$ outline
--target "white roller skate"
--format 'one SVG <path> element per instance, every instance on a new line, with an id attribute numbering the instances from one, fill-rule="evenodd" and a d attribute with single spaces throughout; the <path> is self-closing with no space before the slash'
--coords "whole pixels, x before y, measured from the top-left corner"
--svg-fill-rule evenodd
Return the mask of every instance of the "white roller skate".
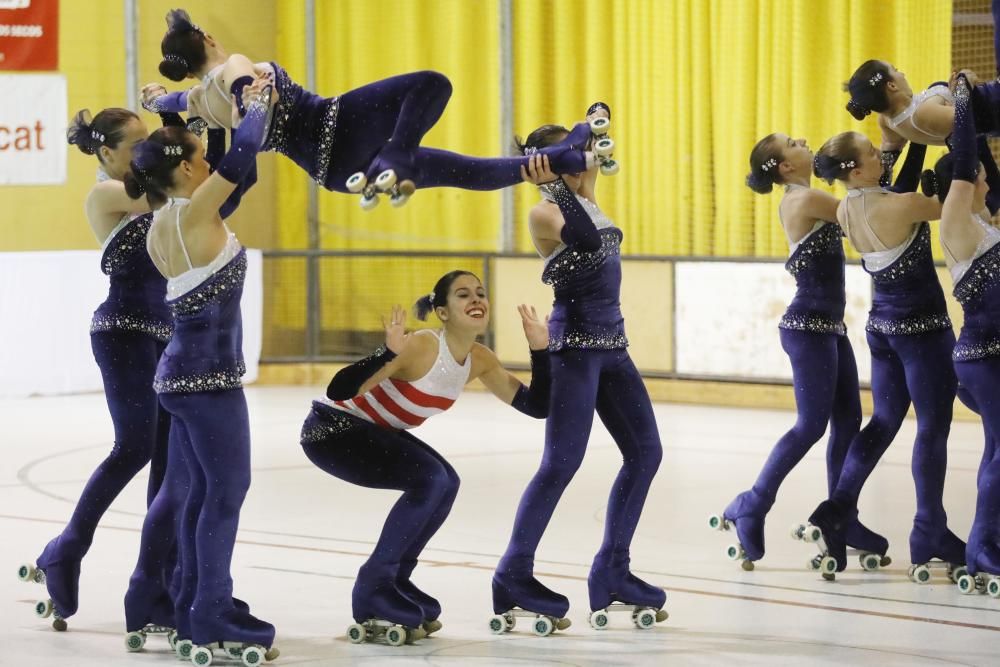
<path id="1" fill-rule="evenodd" d="M 149 634 L 165 634 L 171 650 L 176 652 L 177 636 L 176 630 L 169 627 L 149 624 L 139 630 L 126 633 L 125 638 L 125 647 L 128 652 L 137 652 L 142 650 Z"/>
<path id="2" fill-rule="evenodd" d="M 835 580 L 838 564 L 836 558 L 830 555 L 821 528 L 810 524 L 794 524 L 790 532 L 793 539 L 800 540 L 807 543 L 812 543 L 816 545 L 820 553 L 808 560 L 807 566 L 810 570 L 819 571 L 824 579 L 828 581 Z"/>
<path id="3" fill-rule="evenodd" d="M 748 558 L 744 549 L 740 543 L 736 542 L 731 544 L 726 547 L 726 554 L 729 559 L 735 561 L 739 561 L 743 570 L 748 571 L 753 571 L 755 566 L 753 561 Z M 708 523 L 709 528 L 723 532 L 735 530 L 735 524 L 727 519 L 721 514 L 718 514 L 709 516 Z"/>
<path id="4" fill-rule="evenodd" d="M 616 612 L 630 612 L 632 622 L 636 628 L 645 630 L 654 627 L 656 623 L 662 622 L 668 619 L 669 615 L 665 610 L 639 605 L 634 605 L 618 603 L 613 603 L 606 608 L 592 612 L 589 619 L 591 627 L 596 630 L 603 630 L 607 628 L 610 622 L 609 615 Z"/>
<path id="5" fill-rule="evenodd" d="M 387 620 L 371 618 L 361 623 L 355 623 L 349 626 L 346 633 L 347 638 L 354 644 L 383 640 L 391 646 L 400 646 L 417 641 L 427 636 L 427 631 L 422 628 L 411 628 Z"/>
<path id="6" fill-rule="evenodd" d="M 570 619 L 546 615 L 518 608 L 513 608 L 505 612 L 492 616 L 489 621 L 489 629 L 493 634 L 500 635 L 509 632 L 515 628 L 518 617 L 531 619 L 531 629 L 534 634 L 541 637 L 549 636 L 557 630 L 562 631 L 571 626 Z"/>
<path id="7" fill-rule="evenodd" d="M 959 585 L 959 580 L 964 576 L 968 576 L 968 571 L 965 565 L 960 565 L 942 561 L 931 561 L 926 563 L 912 564 L 908 569 L 907 576 L 913 583 L 924 584 L 930 583 L 932 576 L 932 570 L 939 569 L 944 569 L 950 581 Z"/>
<path id="8" fill-rule="evenodd" d="M 1000 575 L 990 574 L 981 572 L 973 575 L 966 571 L 959 574 L 956 578 L 956 583 L 961 593 L 968 595 L 978 593 L 985 593 L 995 599 L 1000 599 Z"/>
<path id="9" fill-rule="evenodd" d="M 280 655 L 280 651 L 275 647 L 267 648 L 261 645 L 249 643 L 220 641 L 194 647 L 190 654 L 191 663 L 199 667 L 207 667 L 212 664 L 216 658 L 215 650 L 219 650 L 229 659 L 241 661 L 245 667 L 254 667 L 275 659 Z"/>
<path id="10" fill-rule="evenodd" d="M 380 202 L 379 195 L 389 194 L 391 206 L 398 208 L 406 204 L 411 196 L 415 193 L 416 187 L 412 180 L 405 180 L 399 181 L 396 172 L 392 169 L 387 169 L 378 174 L 373 184 L 369 183 L 363 172 L 357 172 L 350 177 L 346 183 L 347 190 L 352 193 L 361 194 L 360 206 L 363 210 L 368 211 L 374 209 Z"/>
<path id="11" fill-rule="evenodd" d="M 589 123 L 593 138 L 593 153 L 600 165 L 600 173 L 605 176 L 612 176 L 620 172 L 620 164 L 612 158 L 614 149 L 615 143 L 607 134 L 611 125 L 610 119 L 603 117 L 593 118 Z"/>

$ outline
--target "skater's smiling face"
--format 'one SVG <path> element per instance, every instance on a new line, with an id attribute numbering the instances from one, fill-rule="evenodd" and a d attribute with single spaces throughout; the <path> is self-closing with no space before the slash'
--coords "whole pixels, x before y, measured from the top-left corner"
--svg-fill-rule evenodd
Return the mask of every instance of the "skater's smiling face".
<path id="1" fill-rule="evenodd" d="M 485 333 L 489 324 L 490 306 L 486 290 L 478 278 L 471 274 L 464 274 L 459 276 L 452 282 L 448 292 L 446 306 L 436 306 L 435 310 L 446 329 L 454 329 L 481 335 Z"/>

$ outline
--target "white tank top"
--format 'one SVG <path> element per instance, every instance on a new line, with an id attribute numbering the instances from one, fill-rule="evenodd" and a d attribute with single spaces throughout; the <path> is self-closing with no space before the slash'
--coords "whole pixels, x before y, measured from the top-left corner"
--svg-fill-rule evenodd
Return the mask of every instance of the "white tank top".
<path id="1" fill-rule="evenodd" d="M 227 240 L 223 248 L 215 258 L 207 265 L 198 267 L 193 266 L 182 235 L 180 225 L 180 216 L 182 209 L 190 203 L 190 198 L 170 198 L 164 206 L 154 212 L 153 220 L 154 224 L 170 211 L 174 210 L 174 221 L 179 242 L 189 269 L 176 277 L 168 278 L 166 299 L 172 301 L 196 288 L 217 272 L 238 255 L 242 247 L 235 235 L 226 226 Z M 165 257 L 152 246 L 152 234 L 147 236 L 147 250 L 151 256 L 155 254 L 163 265 L 168 264 Z"/>
<path id="2" fill-rule="evenodd" d="M 324 396 L 318 400 L 332 408 L 343 411 L 382 427 L 400 430 L 410 429 L 420 425 L 427 419 L 448 409 L 462 393 L 471 371 L 472 355 L 468 355 L 462 365 L 456 361 L 447 345 L 443 331 L 433 331 L 414 335 L 434 335 L 438 338 L 439 346 L 437 358 L 430 369 L 423 377 L 411 382 L 387 378 L 363 395 L 342 401 L 334 401 Z"/>
<path id="3" fill-rule="evenodd" d="M 965 260 L 956 262 L 949 268 L 954 284 L 959 283 L 974 262 L 998 243 L 1000 243 L 1000 230 L 992 226 L 982 213 L 970 216 L 985 230 L 985 235 L 976 248 L 972 256 Z M 942 246 L 945 252 L 954 260 L 954 256 L 942 239 Z"/>
<path id="4" fill-rule="evenodd" d="M 230 108 L 232 103 L 229 91 L 224 89 L 221 83 L 224 64 L 219 64 L 203 76 L 202 85 L 205 95 L 204 104 L 198 106 L 198 110 L 203 112 L 209 117 L 205 120 L 210 120 L 217 126 L 231 129 L 232 122 L 228 114 L 221 119 L 212 112 L 213 98 L 216 104 L 225 105 L 226 108 Z M 255 70 L 270 72 L 273 76 L 273 68 L 269 62 L 254 63 Z M 272 109 L 268 109 L 267 127 L 270 126 Z"/>
<path id="5" fill-rule="evenodd" d="M 847 234 L 851 237 L 852 227 L 866 237 L 878 250 L 862 253 L 862 261 L 865 269 L 870 272 L 878 272 L 890 266 L 898 260 L 914 241 L 920 229 L 920 225 L 915 223 L 913 231 L 907 239 L 901 244 L 891 248 L 885 245 L 872 228 L 868 220 L 866 202 L 866 198 L 869 193 L 890 194 L 890 192 L 879 186 L 848 189 L 847 197 L 844 203 L 846 228 Z M 851 212 L 852 203 L 860 201 L 861 210 L 861 220 L 852 219 Z"/>
<path id="6" fill-rule="evenodd" d="M 947 135 L 941 136 L 928 132 L 917 125 L 913 117 L 918 108 L 926 101 L 934 97 L 940 97 L 951 107 L 954 103 L 954 97 L 950 90 L 947 86 L 939 84 L 931 87 L 913 96 L 911 102 L 904 110 L 888 121 L 889 125 L 898 132 L 901 127 L 913 130 L 900 132 L 904 136 L 916 136 L 925 140 L 915 142 L 930 145 L 944 145 Z"/>

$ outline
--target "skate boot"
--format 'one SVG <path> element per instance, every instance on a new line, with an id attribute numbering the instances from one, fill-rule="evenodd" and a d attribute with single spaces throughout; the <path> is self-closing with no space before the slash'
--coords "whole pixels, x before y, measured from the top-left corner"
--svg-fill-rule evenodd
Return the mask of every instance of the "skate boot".
<path id="1" fill-rule="evenodd" d="M 662 608 L 666 600 L 666 594 L 662 589 L 647 583 L 632 574 L 629 569 L 629 557 L 615 557 L 609 566 L 599 560 L 595 560 L 588 578 L 590 604 L 592 611 L 589 622 L 593 628 L 599 630 L 606 629 L 609 623 L 609 612 L 630 612 L 633 624 L 640 629 L 648 629 L 668 618 L 668 614 Z"/>
<path id="2" fill-rule="evenodd" d="M 887 567 L 893 560 L 886 554 L 889 546 L 887 539 L 864 526 L 858 519 L 849 523 L 846 533 L 846 543 L 848 548 L 857 550 L 860 564 L 864 571 L 875 571 L 882 567 Z"/>
<path id="3" fill-rule="evenodd" d="M 620 164 L 613 159 L 613 154 L 615 143 L 608 135 L 611 124 L 610 117 L 599 116 L 589 121 L 592 138 L 592 149 L 596 159 L 600 165 L 600 173 L 605 176 L 612 176 L 620 172 Z"/>
<path id="4" fill-rule="evenodd" d="M 564 630 L 572 624 L 566 616 L 569 608 L 569 599 L 543 586 L 530 572 L 506 572 L 497 571 L 494 575 L 492 582 L 494 616 L 489 621 L 490 630 L 495 634 L 503 634 L 512 630 L 515 626 L 517 617 L 532 618 L 532 631 L 539 636 L 547 636 L 558 630 Z"/>
<path id="5" fill-rule="evenodd" d="M 995 543 L 975 544 L 971 542 L 967 551 L 968 557 L 967 571 L 959 573 L 956 580 L 959 590 L 964 594 L 985 593 L 996 599 L 1000 599 L 1000 550 Z"/>
<path id="6" fill-rule="evenodd" d="M 280 652 L 273 644 L 275 632 L 274 626 L 247 613 L 231 608 L 220 612 L 214 604 L 206 608 L 192 607 L 190 618 L 193 630 L 193 647 L 190 654 L 190 660 L 194 665 L 205 666 L 212 664 L 216 651 L 220 651 L 232 659 L 241 661 L 247 667 L 252 667 L 277 658 Z"/>
<path id="7" fill-rule="evenodd" d="M 428 636 L 441 629 L 442 624 L 438 619 L 441 612 L 440 602 L 421 590 L 412 583 L 410 576 L 417 563 L 416 559 L 411 561 L 403 561 L 395 581 L 396 587 L 402 594 L 418 605 L 421 609 L 424 619 L 422 627 Z"/>
<path id="8" fill-rule="evenodd" d="M 794 539 L 816 544 L 820 553 L 809 560 L 808 565 L 809 569 L 821 572 L 823 579 L 830 581 L 835 580 L 835 573 L 846 569 L 846 532 L 848 525 L 856 519 L 857 511 L 848 509 L 835 500 L 826 500 L 821 503 L 809 518 L 807 524 L 798 524 L 792 527 L 791 534 Z"/>
<path id="9" fill-rule="evenodd" d="M 762 558 L 764 554 L 764 518 L 771 505 L 752 489 L 738 495 L 726 508 L 723 514 L 710 516 L 708 524 L 710 528 L 721 531 L 728 531 L 735 528 L 738 542 L 730 545 L 726 549 L 727 556 L 732 560 L 740 562 L 743 570 L 750 571 L 754 570 L 754 562 Z"/>
<path id="10" fill-rule="evenodd" d="M 966 556 L 966 544 L 947 528 L 942 520 L 940 527 L 929 525 L 928 521 L 916 520 L 909 539 L 911 558 L 911 565 L 907 573 L 910 580 L 919 584 L 930 583 L 933 569 L 944 569 L 949 579 L 956 584 L 961 575 L 968 573 L 965 566 Z"/>
<path id="11" fill-rule="evenodd" d="M 353 616 L 356 622 L 348 627 L 347 636 L 350 641 L 357 644 L 376 641 L 381 639 L 393 646 L 401 646 L 424 638 L 427 633 L 423 628 L 424 614 L 420 606 L 399 591 L 393 578 L 384 577 L 370 580 L 362 567 L 352 593 Z"/>
<path id="12" fill-rule="evenodd" d="M 416 191 L 414 160 L 412 156 L 387 144 L 378 154 L 366 172 L 356 172 L 347 180 L 346 185 L 348 192 L 361 194 L 361 209 L 368 211 L 374 209 L 379 203 L 379 195 L 388 194 L 393 207 L 402 207 Z"/>
<path id="13" fill-rule="evenodd" d="M 132 577 L 124 602 L 127 633 L 125 639 L 126 649 L 130 652 L 141 651 L 149 634 L 162 634 L 166 636 L 171 649 L 176 651 L 177 638 L 174 605 L 169 595 L 160 582 Z"/>
<path id="14" fill-rule="evenodd" d="M 191 599 L 186 601 L 179 596 L 175 601 L 174 607 L 176 628 L 173 641 L 173 647 L 178 658 L 185 661 L 189 660 L 195 646 L 192 640 L 190 615 Z M 249 604 L 233 597 L 233 606 L 237 613 L 249 615 Z"/>
<path id="15" fill-rule="evenodd" d="M 75 614 L 78 608 L 79 581 L 82 558 L 87 549 L 60 535 L 49 542 L 36 561 L 36 566 L 24 565 L 19 567 L 18 574 L 21 581 L 45 584 L 49 598 L 37 602 L 35 606 L 35 614 L 42 618 L 53 617 L 52 628 L 60 632 L 67 629 L 66 619 Z"/>

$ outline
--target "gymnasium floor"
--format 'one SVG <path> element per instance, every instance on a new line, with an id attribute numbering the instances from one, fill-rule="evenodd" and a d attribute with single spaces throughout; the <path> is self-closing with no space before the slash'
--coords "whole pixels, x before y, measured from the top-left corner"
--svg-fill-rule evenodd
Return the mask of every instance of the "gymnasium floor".
<path id="1" fill-rule="evenodd" d="M 705 519 L 750 484 L 772 443 L 795 419 L 790 413 L 658 404 L 655 409 L 666 451 L 631 552 L 634 571 L 667 590 L 670 620 L 647 632 L 631 628 L 626 615 L 612 616 L 612 628 L 601 633 L 589 628 L 586 583 L 589 562 L 602 536 L 603 506 L 618 463 L 617 449 L 603 428 L 596 426 L 585 463 L 564 497 L 539 551 L 536 572 L 544 582 L 570 596 L 573 628 L 543 639 L 520 626 L 504 637 L 489 634 L 491 572 L 506 543 L 518 498 L 539 460 L 544 424 L 521 416 L 484 393 L 466 393 L 452 410 L 416 431 L 451 461 L 464 481 L 451 516 L 430 545 L 413 579 L 443 602 L 443 631 L 412 646 L 352 645 L 343 636 L 350 619 L 350 593 L 355 572 L 369 552 L 395 494 L 352 487 L 319 471 L 302 455 L 296 437 L 316 388 L 251 387 L 247 390 L 252 420 L 254 480 L 243 510 L 233 570 L 236 595 L 250 602 L 255 613 L 278 626 L 279 665 L 395 664 L 468 665 L 716 665 L 720 664 L 995 665 L 1000 644 L 1000 600 L 960 594 L 938 570 L 932 584 L 919 586 L 906 580 L 908 528 L 915 506 L 908 462 L 915 425 L 909 420 L 862 496 L 862 520 L 889 536 L 894 564 L 880 573 L 862 573 L 855 559 L 834 584 L 804 569 L 810 548 L 787 537 L 789 524 L 805 519 L 826 490 L 821 444 L 786 481 L 768 521 L 766 558 L 749 574 L 723 556 L 731 535 L 708 530 Z M 135 557 L 144 495 L 145 473 L 128 487 L 105 518 L 83 567 L 80 610 L 61 634 L 33 615 L 33 604 L 45 589 L 16 580 L 16 565 L 34 558 L 67 518 L 87 476 L 111 445 L 111 426 L 102 394 L 0 401 L 4 463 L 0 487 L 4 575 L 0 576 L 0 665 L 176 665 L 163 637 L 151 636 L 143 653 L 129 654 L 124 650 L 122 598 Z M 978 424 L 955 423 L 952 432 L 946 501 L 955 533 L 966 536 L 971 520 L 982 437 Z"/>

